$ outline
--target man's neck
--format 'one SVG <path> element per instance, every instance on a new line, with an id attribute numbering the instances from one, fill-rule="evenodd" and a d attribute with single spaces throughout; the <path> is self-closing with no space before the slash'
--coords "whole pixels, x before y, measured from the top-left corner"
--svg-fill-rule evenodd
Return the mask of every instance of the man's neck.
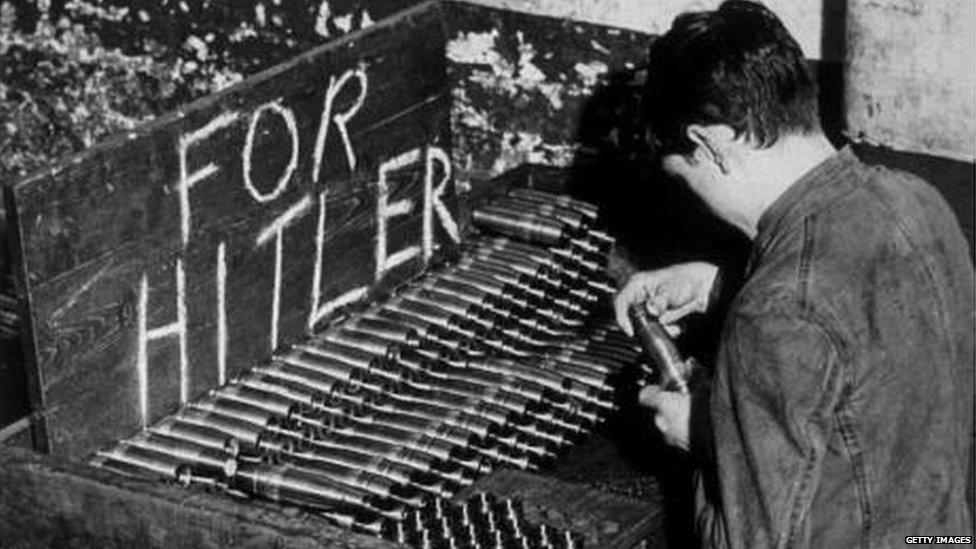
<path id="1" fill-rule="evenodd" d="M 754 197 L 753 206 L 748 214 L 747 225 L 744 229 L 750 238 L 754 238 L 758 231 L 758 223 L 764 212 L 795 183 L 811 170 L 838 151 L 821 132 L 814 135 L 799 135 L 784 136 L 768 149 L 754 150 L 749 161 L 750 171 L 749 184 L 752 188 Z"/>

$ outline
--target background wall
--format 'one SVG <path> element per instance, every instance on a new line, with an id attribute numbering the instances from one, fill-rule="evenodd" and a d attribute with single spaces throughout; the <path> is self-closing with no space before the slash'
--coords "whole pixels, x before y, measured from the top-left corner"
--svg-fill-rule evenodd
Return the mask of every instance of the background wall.
<path id="1" fill-rule="evenodd" d="M 976 156 L 976 131 L 974 107 L 976 100 L 976 75 L 973 56 L 976 50 L 976 4 L 970 0 L 942 0 L 935 2 L 916 0 L 850 0 L 848 15 L 846 85 L 847 124 L 850 134 L 855 138 L 901 150 L 930 154 L 972 162 Z"/>
<path id="2" fill-rule="evenodd" d="M 472 0 L 481 4 L 621 27 L 656 34 L 667 31 L 674 17 L 682 12 L 714 9 L 720 4 L 721 0 Z M 798 41 L 807 57 L 818 59 L 822 57 L 821 37 L 824 26 L 822 20 L 825 9 L 830 10 L 830 4 L 842 4 L 836 0 L 816 1 L 776 0 L 764 0 L 765 4 L 777 14 Z"/>

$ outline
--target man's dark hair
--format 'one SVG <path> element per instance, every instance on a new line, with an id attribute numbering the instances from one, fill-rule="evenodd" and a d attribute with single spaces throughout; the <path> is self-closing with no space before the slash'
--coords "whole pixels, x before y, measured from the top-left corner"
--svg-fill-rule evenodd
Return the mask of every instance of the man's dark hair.
<path id="1" fill-rule="evenodd" d="M 769 147 L 786 133 L 809 133 L 819 128 L 816 86 L 806 65 L 801 49 L 777 17 L 762 4 L 741 0 L 725 1 L 716 11 L 686 13 L 677 17 L 669 31 L 652 44 L 649 55 L 648 75 L 643 98 L 643 122 L 658 153 L 690 154 L 695 145 L 687 138 L 686 129 L 690 124 L 724 124 L 733 128 L 737 137 L 744 134 L 757 148 Z"/>

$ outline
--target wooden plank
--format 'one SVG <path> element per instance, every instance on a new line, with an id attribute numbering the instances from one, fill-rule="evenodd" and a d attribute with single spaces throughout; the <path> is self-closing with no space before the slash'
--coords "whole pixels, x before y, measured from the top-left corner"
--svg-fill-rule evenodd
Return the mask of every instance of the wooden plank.
<path id="1" fill-rule="evenodd" d="M 379 539 L 356 534 L 332 525 L 322 518 L 296 510 L 256 501 L 235 500 L 222 495 L 155 482 L 130 479 L 53 456 L 44 456 L 22 449 L 4 447 L 0 452 L 0 484 L 0 529 L 3 533 L 3 546 L 9 548 L 46 547 L 158 548 L 169 547 L 198 547 L 309 548 L 326 546 L 339 548 L 374 549 L 393 548 L 392 544 Z"/>
<path id="2" fill-rule="evenodd" d="M 23 247 L 24 275 L 29 291 L 43 410 L 53 451 L 77 457 L 134 432 L 241 370 L 267 358 L 276 347 L 303 337 L 315 310 L 320 324 L 329 320 L 327 303 L 361 301 L 418 272 L 435 247 L 450 248 L 454 242 L 453 212 L 458 208 L 450 181 L 449 103 L 444 79 L 443 34 L 439 5 L 427 4 L 318 49 L 94 149 L 16 187 L 13 192 Z M 405 248 L 416 255 L 399 265 L 386 264 Z"/>

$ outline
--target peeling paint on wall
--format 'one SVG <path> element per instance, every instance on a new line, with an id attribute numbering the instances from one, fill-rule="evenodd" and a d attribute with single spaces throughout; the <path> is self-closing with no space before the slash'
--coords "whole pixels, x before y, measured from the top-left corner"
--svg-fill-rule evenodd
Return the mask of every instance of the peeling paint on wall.
<path id="1" fill-rule="evenodd" d="M 579 76 L 584 87 L 591 88 L 597 84 L 600 78 L 608 72 L 609 68 L 606 64 L 600 61 L 592 61 L 588 63 L 577 63 L 573 68 Z"/>
<path id="2" fill-rule="evenodd" d="M 452 128 L 455 138 L 455 162 L 473 177 L 484 178 L 496 175 L 526 162 L 561 167 L 571 166 L 581 148 L 580 123 L 592 97 L 600 91 L 615 74 L 627 72 L 642 63 L 650 37 L 637 33 L 597 26 L 567 25 L 554 20 L 537 19 L 534 27 L 514 14 L 500 12 L 488 22 L 483 16 L 465 19 L 465 8 L 459 6 L 459 32 L 447 43 L 446 50 L 453 87 Z M 608 141 L 620 132 L 610 128 L 602 128 Z"/>
<path id="3" fill-rule="evenodd" d="M 653 34 L 663 34 L 670 26 L 675 16 L 686 11 L 697 11 L 715 9 L 722 0 L 656 0 L 652 2 L 645 0 L 468 0 L 474 3 L 496 7 L 613 26 Z M 823 1 L 812 2 L 792 0 L 761 0 L 783 20 L 785 26 L 796 38 L 807 57 L 821 59 L 821 46 Z"/>

